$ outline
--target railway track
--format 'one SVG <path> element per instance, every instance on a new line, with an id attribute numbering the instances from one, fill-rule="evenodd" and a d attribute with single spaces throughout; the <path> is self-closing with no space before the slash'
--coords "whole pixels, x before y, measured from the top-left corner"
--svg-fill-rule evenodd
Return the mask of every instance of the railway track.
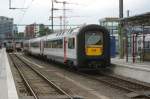
<path id="1" fill-rule="evenodd" d="M 89 74 L 81 72 L 75 71 L 71 69 L 72 70 L 68 69 L 67 69 L 68 71 L 73 72 L 77 74 L 81 75 L 90 79 L 97 80 L 95 81 L 101 82 L 105 84 L 109 85 L 116 88 L 120 88 L 119 89 L 127 91 L 126 97 L 127 96 L 131 98 L 150 99 L 150 86 L 135 82 L 128 79 L 123 79 L 125 78 L 118 77 L 114 75 L 109 75 L 105 73 L 101 72 L 94 74 L 90 75 L 92 74 Z"/>
<path id="2" fill-rule="evenodd" d="M 74 99 L 74 97 L 73 97 L 66 92 L 58 86 L 52 81 L 51 81 L 48 79 L 38 71 L 35 69 L 30 65 L 16 55 L 14 54 L 9 54 L 13 64 L 17 69 L 19 73 L 21 76 L 21 77 L 25 83 L 25 84 L 33 97 L 36 99 L 40 99 L 47 97 L 47 99 L 51 99 L 59 97 L 59 98 L 62 97 L 61 99 Z"/>
<path id="3" fill-rule="evenodd" d="M 146 99 L 150 99 L 150 86 L 149 86 L 142 84 L 134 82 L 133 81 L 118 77 L 113 75 L 109 75 L 105 73 L 101 73 L 101 72 L 98 74 L 94 75 L 90 75 L 86 73 L 82 73 L 80 72 L 78 73 L 88 78 L 104 83 L 116 88 L 118 88 L 124 90 L 128 92 L 126 95 L 127 96 L 131 98 L 139 98 Z"/>

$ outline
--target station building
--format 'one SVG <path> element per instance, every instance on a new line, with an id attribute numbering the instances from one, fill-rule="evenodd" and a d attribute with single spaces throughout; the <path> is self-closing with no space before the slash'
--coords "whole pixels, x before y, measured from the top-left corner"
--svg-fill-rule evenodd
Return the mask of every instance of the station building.
<path id="1" fill-rule="evenodd" d="M 126 58 L 127 61 L 131 60 L 130 59 L 130 57 L 133 62 L 140 61 L 150 61 L 150 12 L 149 12 L 142 14 L 138 15 L 125 18 L 121 19 L 121 20 L 123 24 L 123 38 L 126 38 L 122 40 L 124 40 L 124 54 Z"/>
<path id="2" fill-rule="evenodd" d="M 100 19 L 99 22 L 101 26 L 103 26 L 107 28 L 110 34 L 111 38 L 111 46 L 112 44 L 111 49 L 111 56 L 114 57 L 117 55 L 114 55 L 119 53 L 119 39 L 118 30 L 119 22 L 119 18 L 115 17 L 105 17 L 107 18 Z"/>
<path id="3" fill-rule="evenodd" d="M 12 40 L 14 36 L 14 31 L 17 31 L 16 28 L 13 23 L 13 18 L 9 18 L 4 16 L 0 16 L 0 47 L 7 45 L 6 44 L 6 42 L 12 41 Z"/>
<path id="4" fill-rule="evenodd" d="M 25 37 L 28 39 L 34 38 L 36 35 L 36 23 L 28 25 L 26 25 L 25 30 Z"/>
<path id="5" fill-rule="evenodd" d="M 0 39 L 1 41 L 7 39 L 8 37 L 8 39 L 13 37 L 13 19 L 11 18 L 6 17 L 2 16 L 0 16 Z"/>
<path id="6" fill-rule="evenodd" d="M 105 27 L 109 30 L 110 34 L 111 37 L 115 37 L 115 46 L 116 54 L 120 53 L 119 52 L 119 35 L 118 31 L 119 27 L 119 22 L 122 21 L 123 25 L 123 38 L 122 36 L 123 44 L 123 54 L 127 61 L 137 62 L 140 61 L 150 61 L 150 12 L 149 12 L 142 14 L 129 17 L 128 17 L 121 19 L 114 17 L 107 17 L 99 20 L 100 25 L 104 26 Z"/>

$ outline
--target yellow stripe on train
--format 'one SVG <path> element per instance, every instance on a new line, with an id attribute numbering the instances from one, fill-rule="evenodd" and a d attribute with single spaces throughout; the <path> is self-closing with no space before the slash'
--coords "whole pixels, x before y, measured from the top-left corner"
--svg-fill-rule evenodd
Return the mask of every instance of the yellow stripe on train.
<path id="1" fill-rule="evenodd" d="M 101 47 L 86 47 L 86 55 L 91 56 L 98 56 L 102 55 L 103 51 L 103 48 Z"/>

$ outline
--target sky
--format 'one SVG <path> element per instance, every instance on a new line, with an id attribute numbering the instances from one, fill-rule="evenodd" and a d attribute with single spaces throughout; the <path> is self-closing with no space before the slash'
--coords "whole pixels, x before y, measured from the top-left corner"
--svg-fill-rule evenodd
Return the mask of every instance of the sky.
<path id="1" fill-rule="evenodd" d="M 71 10 L 67 10 L 66 12 L 67 20 L 67 24 L 85 24 L 83 23 L 90 24 L 99 24 L 98 20 L 103 18 L 106 17 L 118 17 L 119 13 L 119 0 L 64 0 L 67 2 L 72 4 L 66 4 L 66 8 Z M 38 23 L 51 24 L 49 18 L 51 15 L 51 0 L 11 0 L 11 7 L 20 8 L 28 8 L 26 9 L 9 10 L 9 0 L 0 0 L 1 1 L 0 6 L 0 16 L 6 16 L 12 18 L 14 18 L 14 23 L 19 24 L 31 24 L 35 22 Z M 150 8 L 149 3 L 150 5 L 150 0 L 124 0 L 124 15 L 126 18 L 126 14 L 127 10 L 130 10 L 130 16 L 141 14 L 146 12 L 150 12 Z M 60 11 L 55 11 L 54 14 L 55 17 L 60 16 L 63 14 L 62 10 L 58 10 Z M 54 7 L 57 8 L 61 9 L 63 8 L 62 4 L 56 4 L 55 2 Z M 57 18 L 54 19 L 54 24 L 59 24 L 60 22 L 61 21 Z M 63 0 L 56 0 L 59 1 L 65 1 Z M 22 27 L 20 30 L 23 31 Z"/>

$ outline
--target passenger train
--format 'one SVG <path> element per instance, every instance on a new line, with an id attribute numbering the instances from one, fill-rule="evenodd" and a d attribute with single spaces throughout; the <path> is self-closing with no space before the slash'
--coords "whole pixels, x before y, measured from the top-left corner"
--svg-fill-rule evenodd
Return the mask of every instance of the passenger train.
<path id="1" fill-rule="evenodd" d="M 8 40 L 3 42 L 4 43 L 4 47 L 6 47 L 6 51 L 8 52 L 12 52 L 17 51 L 17 52 L 22 51 L 23 46 L 23 42 L 21 41 Z"/>
<path id="2" fill-rule="evenodd" d="M 82 69 L 99 69 L 105 67 L 110 66 L 110 37 L 108 31 L 103 27 L 98 25 L 92 24 L 90 25 L 88 25 L 80 27 L 73 28 L 63 33 L 55 33 L 45 36 L 32 39 L 24 41 L 24 51 L 27 53 L 41 57 L 45 57 L 47 59 L 65 64 L 68 66 L 69 66 Z"/>

